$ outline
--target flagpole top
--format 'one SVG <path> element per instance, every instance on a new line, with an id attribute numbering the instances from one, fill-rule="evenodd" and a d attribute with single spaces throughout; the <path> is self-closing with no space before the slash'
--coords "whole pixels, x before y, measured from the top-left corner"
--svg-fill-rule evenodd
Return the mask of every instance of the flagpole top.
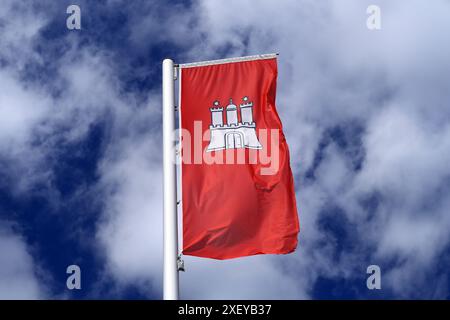
<path id="1" fill-rule="evenodd" d="M 162 63 L 163 66 L 174 66 L 174 63 L 172 59 L 168 58 L 167 58 L 163 60 Z"/>

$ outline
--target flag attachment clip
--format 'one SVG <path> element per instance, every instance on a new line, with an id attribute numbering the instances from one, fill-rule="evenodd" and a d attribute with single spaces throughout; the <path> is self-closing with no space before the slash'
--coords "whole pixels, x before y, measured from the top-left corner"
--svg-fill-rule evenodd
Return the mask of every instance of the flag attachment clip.
<path id="1" fill-rule="evenodd" d="M 184 262 L 185 261 L 181 259 L 181 255 L 182 254 L 178 255 L 177 260 L 177 270 L 180 271 L 185 272 Z"/>

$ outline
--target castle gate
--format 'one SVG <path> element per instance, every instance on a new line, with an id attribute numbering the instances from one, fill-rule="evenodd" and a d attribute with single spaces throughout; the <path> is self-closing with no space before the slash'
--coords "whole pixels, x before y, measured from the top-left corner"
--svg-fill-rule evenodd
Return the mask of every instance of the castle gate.
<path id="1" fill-rule="evenodd" d="M 233 131 L 225 134 L 225 138 L 226 148 L 228 149 L 239 148 L 243 148 L 244 146 L 244 137 L 242 133 L 237 131 Z"/>

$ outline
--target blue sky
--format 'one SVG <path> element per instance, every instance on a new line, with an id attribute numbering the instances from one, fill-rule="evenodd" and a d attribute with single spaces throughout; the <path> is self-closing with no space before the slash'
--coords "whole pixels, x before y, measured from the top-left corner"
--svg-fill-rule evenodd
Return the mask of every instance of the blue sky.
<path id="1" fill-rule="evenodd" d="M 181 297 L 188 299 L 225 298 L 312 299 L 449 298 L 450 220 L 450 90 L 450 45 L 448 41 L 450 2 L 439 0 L 432 3 L 389 1 L 207 1 L 22 1 L 4 0 L 0 12 L 0 298 L 63 299 L 161 299 L 162 293 L 161 60 L 169 57 L 180 63 L 273 52 L 280 52 L 277 105 L 291 153 L 301 228 L 297 252 L 284 256 L 259 256 L 223 261 L 185 257 L 187 272 L 181 274 Z M 66 7 L 74 2 L 81 7 L 82 31 L 66 29 Z M 81 267 L 82 290 L 66 289 L 66 268 L 73 263 Z M 381 267 L 382 290 L 366 289 L 366 268 L 373 263 Z M 381 6 L 381 30 L 368 31 L 366 9 L 371 3 Z"/>

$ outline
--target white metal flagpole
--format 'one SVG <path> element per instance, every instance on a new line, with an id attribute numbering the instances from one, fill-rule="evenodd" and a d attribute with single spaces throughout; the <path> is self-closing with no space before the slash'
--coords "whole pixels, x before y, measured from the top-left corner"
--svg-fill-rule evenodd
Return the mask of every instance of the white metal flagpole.
<path id="1" fill-rule="evenodd" d="M 176 178 L 175 145 L 174 135 L 175 133 L 175 107 L 174 100 L 175 96 L 174 87 L 175 76 L 174 69 L 174 62 L 170 59 L 164 59 L 162 66 L 162 72 L 163 82 L 162 86 L 163 106 L 163 196 L 163 225 L 163 249 L 164 253 L 163 282 L 163 296 L 164 300 L 177 300 L 179 295 L 179 288 L 178 267 L 177 263 L 178 251 L 177 219 Z"/>

